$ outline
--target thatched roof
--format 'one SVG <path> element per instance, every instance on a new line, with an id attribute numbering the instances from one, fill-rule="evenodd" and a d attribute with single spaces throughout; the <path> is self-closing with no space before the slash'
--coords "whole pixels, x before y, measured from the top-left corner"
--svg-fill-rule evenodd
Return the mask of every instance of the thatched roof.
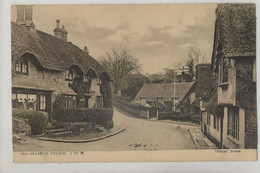
<path id="1" fill-rule="evenodd" d="M 215 63 L 215 57 L 219 52 L 223 53 L 225 57 L 239 57 L 256 56 L 256 21 L 255 4 L 219 4 L 216 10 L 216 19 L 215 26 L 214 43 L 212 61 L 212 63 Z"/>
<path id="2" fill-rule="evenodd" d="M 105 72 L 104 68 L 92 57 L 82 50 L 76 46 L 68 42 L 66 42 L 53 36 L 38 30 L 34 31 L 30 31 L 24 26 L 19 25 L 13 22 L 12 21 L 11 28 L 11 49 L 12 59 L 15 60 L 21 57 L 23 54 L 28 53 L 36 57 L 42 67 L 51 70 L 66 71 L 70 66 L 74 65 L 78 66 L 82 71 L 85 75 L 91 68 L 96 72 L 98 76 L 103 72 Z"/>
<path id="3" fill-rule="evenodd" d="M 171 101 L 174 96 L 174 83 L 165 83 L 163 84 L 146 84 L 142 87 L 138 93 L 135 98 L 136 101 L 140 100 L 140 98 L 146 98 L 147 101 L 156 101 L 158 97 L 159 98 L 164 98 L 162 99 Z M 176 83 L 175 86 L 175 97 L 179 97 L 180 101 L 183 98 L 193 84 L 193 82 L 188 82 L 186 83 Z"/>

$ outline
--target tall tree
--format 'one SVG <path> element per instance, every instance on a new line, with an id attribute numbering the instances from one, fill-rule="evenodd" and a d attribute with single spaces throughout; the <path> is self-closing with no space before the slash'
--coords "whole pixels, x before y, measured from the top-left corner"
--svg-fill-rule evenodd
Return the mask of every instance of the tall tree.
<path id="1" fill-rule="evenodd" d="M 198 64 L 203 63 L 207 63 L 207 60 L 204 54 L 203 55 L 199 49 L 191 48 L 188 53 L 187 58 L 185 64 L 187 67 L 188 65 L 190 76 L 191 74 L 191 78 L 192 80 L 195 75 L 195 69 Z"/>
<path id="2" fill-rule="evenodd" d="M 113 90 L 115 94 L 120 90 L 120 85 L 121 87 L 122 82 L 128 74 L 132 72 L 137 71 L 140 67 L 136 58 L 134 58 L 134 57 L 130 51 L 126 49 L 112 49 L 111 51 L 107 52 L 105 56 L 101 58 L 101 63 L 105 69 L 106 69 L 113 81 Z"/>

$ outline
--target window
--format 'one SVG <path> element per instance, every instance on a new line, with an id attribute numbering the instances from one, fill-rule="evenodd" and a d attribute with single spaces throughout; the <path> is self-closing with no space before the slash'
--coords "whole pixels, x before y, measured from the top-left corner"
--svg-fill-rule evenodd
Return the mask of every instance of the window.
<path id="1" fill-rule="evenodd" d="M 97 108 L 102 108 L 103 106 L 103 97 L 101 96 L 97 96 Z"/>
<path id="2" fill-rule="evenodd" d="M 207 117 L 207 124 L 210 125 L 210 114 L 206 114 L 208 113 L 206 111 L 205 114 Z"/>
<path id="3" fill-rule="evenodd" d="M 232 107 L 228 108 L 228 130 L 227 134 L 233 138 L 239 140 L 239 109 L 236 107 Z"/>
<path id="4" fill-rule="evenodd" d="M 72 81 L 73 79 L 73 70 L 71 69 L 67 70 L 66 69 L 65 76 L 65 80 L 67 80 Z"/>
<path id="5" fill-rule="evenodd" d="M 219 131 L 219 117 L 217 116 L 216 115 L 217 119 L 217 131 Z"/>
<path id="6" fill-rule="evenodd" d="M 83 75 L 83 82 L 88 82 L 88 79 L 87 75 Z"/>
<path id="7" fill-rule="evenodd" d="M 40 110 L 45 110 L 46 108 L 46 95 L 40 95 Z"/>
<path id="8" fill-rule="evenodd" d="M 254 59 L 253 64 L 252 77 L 252 81 L 255 82 L 256 82 L 256 59 Z"/>
<path id="9" fill-rule="evenodd" d="M 15 71 L 20 73 L 27 74 L 28 74 L 28 59 L 24 57 L 23 57 L 20 59 L 15 61 Z"/>
<path id="10" fill-rule="evenodd" d="M 218 128 L 217 127 L 217 117 L 218 116 L 214 115 L 214 129 Z"/>
<path id="11" fill-rule="evenodd" d="M 12 107 L 22 109 L 35 110 L 37 109 L 36 105 L 37 106 L 36 94 L 25 94 L 21 93 L 15 94 L 17 93 L 12 93 Z"/>
<path id="12" fill-rule="evenodd" d="M 230 61 L 228 58 L 221 57 L 219 65 L 219 81 L 220 85 L 222 83 L 227 83 L 228 81 L 228 64 L 230 64 L 229 60 Z"/>
<path id="13" fill-rule="evenodd" d="M 64 96 L 64 102 L 65 108 L 71 108 L 76 107 L 76 96 L 71 96 L 68 95 Z"/>
<path id="14" fill-rule="evenodd" d="M 76 96 L 72 96 L 72 107 L 76 107 Z"/>

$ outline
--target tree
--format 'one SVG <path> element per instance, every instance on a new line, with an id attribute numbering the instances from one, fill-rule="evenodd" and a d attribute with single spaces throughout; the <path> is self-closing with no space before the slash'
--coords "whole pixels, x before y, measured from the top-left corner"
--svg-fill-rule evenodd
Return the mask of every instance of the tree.
<path id="1" fill-rule="evenodd" d="M 115 94 L 119 91 L 123 80 L 125 79 L 126 75 L 139 69 L 139 65 L 137 59 L 134 58 L 134 57 L 129 50 L 125 49 L 113 49 L 109 52 L 107 52 L 105 56 L 101 58 L 101 63 L 108 73 L 113 81 L 113 86 L 114 92 Z"/>
<path id="2" fill-rule="evenodd" d="M 148 77 L 147 77 L 139 72 L 135 73 L 130 73 L 125 77 L 124 84 L 125 86 L 122 85 L 121 89 L 122 93 L 122 96 L 126 97 L 132 100 L 133 99 L 134 99 L 137 94 L 142 87 L 144 83 L 148 83 L 149 81 Z"/>
<path id="3" fill-rule="evenodd" d="M 204 54 L 203 55 L 199 49 L 191 48 L 189 51 L 187 56 L 188 56 L 186 60 L 185 65 L 188 66 L 189 70 L 189 74 L 191 75 L 191 79 L 193 79 L 195 75 L 195 69 L 198 64 L 203 63 L 207 63 L 207 60 Z"/>

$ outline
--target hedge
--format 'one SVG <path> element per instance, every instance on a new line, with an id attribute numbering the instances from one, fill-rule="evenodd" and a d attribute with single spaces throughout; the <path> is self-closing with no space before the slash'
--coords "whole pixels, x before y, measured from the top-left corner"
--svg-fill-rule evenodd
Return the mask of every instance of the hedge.
<path id="1" fill-rule="evenodd" d="M 113 100 L 113 104 L 120 109 L 132 115 L 137 117 L 141 117 L 141 118 L 143 117 L 139 115 L 142 114 L 139 112 L 147 110 L 147 108 L 143 106 L 139 105 L 141 104 L 133 101 L 128 100 L 130 99 L 124 97 L 114 96 Z"/>
<path id="2" fill-rule="evenodd" d="M 97 123 L 98 124 L 108 129 L 113 127 L 113 110 L 108 108 L 98 109 L 100 108 L 68 108 L 64 109 L 61 109 L 58 113 L 56 117 L 55 117 L 57 121 L 62 122 L 67 122 L 71 123 L 76 122 L 90 122 L 94 127 Z"/>
<path id="3" fill-rule="evenodd" d="M 44 113 L 37 111 L 27 110 L 17 109 L 13 109 L 13 116 L 17 118 L 23 119 L 27 121 L 31 128 L 31 134 L 34 135 L 42 134 L 44 129 L 47 127 L 48 123 L 48 116 L 44 115 Z"/>

